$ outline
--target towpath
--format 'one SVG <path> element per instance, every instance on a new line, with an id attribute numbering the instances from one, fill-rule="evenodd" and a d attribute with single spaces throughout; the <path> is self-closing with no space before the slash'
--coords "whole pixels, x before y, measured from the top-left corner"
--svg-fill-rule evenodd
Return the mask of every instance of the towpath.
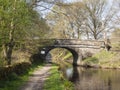
<path id="1" fill-rule="evenodd" d="M 45 82 L 46 78 L 50 75 L 50 72 L 49 72 L 52 67 L 51 68 L 51 64 L 47 64 L 42 68 L 40 68 L 34 72 L 33 73 L 30 77 L 29 79 L 26 83 L 26 84 L 22 86 L 19 90 L 43 90 L 44 80 Z"/>

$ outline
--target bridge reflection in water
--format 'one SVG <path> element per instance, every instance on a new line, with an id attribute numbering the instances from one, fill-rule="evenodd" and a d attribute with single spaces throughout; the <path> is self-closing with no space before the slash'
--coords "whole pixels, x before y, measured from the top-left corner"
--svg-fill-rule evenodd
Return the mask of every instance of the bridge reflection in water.
<path id="1" fill-rule="evenodd" d="M 104 69 L 106 70 L 98 69 L 85 68 L 74 66 L 70 66 L 72 67 L 64 68 L 61 69 L 64 75 L 68 80 L 72 81 L 75 85 L 75 90 L 120 90 L 120 71 L 118 70 L 112 70 Z"/>

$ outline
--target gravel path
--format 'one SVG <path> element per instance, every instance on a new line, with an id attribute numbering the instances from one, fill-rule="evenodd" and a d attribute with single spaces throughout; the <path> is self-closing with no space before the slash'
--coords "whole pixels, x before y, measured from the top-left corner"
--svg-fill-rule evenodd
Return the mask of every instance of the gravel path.
<path id="1" fill-rule="evenodd" d="M 26 84 L 22 86 L 19 90 L 43 90 L 44 81 L 46 80 L 46 79 L 50 74 L 49 70 L 51 69 L 51 65 L 50 64 L 46 64 L 44 67 L 37 70 L 31 75 L 29 80 L 30 81 L 26 82 Z"/>

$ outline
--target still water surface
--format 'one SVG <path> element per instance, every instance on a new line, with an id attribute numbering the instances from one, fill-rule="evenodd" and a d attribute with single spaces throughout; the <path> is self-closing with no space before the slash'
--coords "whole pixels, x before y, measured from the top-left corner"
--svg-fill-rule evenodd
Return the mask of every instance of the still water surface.
<path id="1" fill-rule="evenodd" d="M 61 68 L 62 74 L 63 72 L 64 77 L 73 82 L 75 86 L 75 90 L 120 90 L 120 70 L 112 69 L 94 69 L 78 67 L 68 66 L 70 67 L 67 67 Z"/>

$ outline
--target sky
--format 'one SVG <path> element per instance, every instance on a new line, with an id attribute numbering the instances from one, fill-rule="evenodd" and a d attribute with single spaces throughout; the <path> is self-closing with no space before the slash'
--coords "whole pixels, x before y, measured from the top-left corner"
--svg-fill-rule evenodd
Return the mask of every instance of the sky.
<path id="1" fill-rule="evenodd" d="M 45 2 L 41 2 L 37 4 L 44 6 L 43 7 L 39 6 L 35 8 L 38 12 L 39 13 L 41 14 L 43 18 L 51 11 L 48 9 L 45 9 L 45 7 L 49 8 L 50 6 L 50 9 L 52 8 L 53 4 L 43 3 Z M 64 0 L 69 3 L 70 2 L 82 1 L 80 0 Z M 112 3 L 113 0 L 108 0 L 108 5 L 112 5 L 113 1 Z"/>

